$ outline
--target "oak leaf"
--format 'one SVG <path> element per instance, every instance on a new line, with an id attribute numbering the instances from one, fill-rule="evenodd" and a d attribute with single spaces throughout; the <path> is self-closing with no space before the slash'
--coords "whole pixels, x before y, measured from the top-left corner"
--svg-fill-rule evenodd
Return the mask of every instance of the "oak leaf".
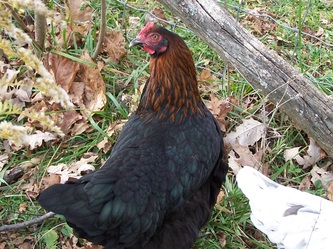
<path id="1" fill-rule="evenodd" d="M 123 36 L 120 32 L 114 31 L 111 32 L 107 32 L 104 41 L 104 48 L 107 53 L 108 53 L 110 61 L 115 64 L 118 64 L 121 59 L 128 53 L 125 49 L 126 42 Z"/>

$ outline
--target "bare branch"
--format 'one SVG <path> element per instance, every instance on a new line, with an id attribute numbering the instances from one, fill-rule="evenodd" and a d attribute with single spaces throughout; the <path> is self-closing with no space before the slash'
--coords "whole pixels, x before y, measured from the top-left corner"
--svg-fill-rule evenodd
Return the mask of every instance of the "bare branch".
<path id="1" fill-rule="evenodd" d="M 102 45 L 104 41 L 106 28 L 106 0 L 101 0 L 101 23 L 99 35 L 98 42 L 96 46 L 95 52 L 94 53 L 91 58 L 94 60 L 95 60 L 100 52 Z"/>
<path id="2" fill-rule="evenodd" d="M 52 212 L 48 212 L 48 213 L 32 220 L 27 221 L 20 223 L 8 225 L 4 225 L 0 227 L 0 232 L 11 230 L 17 230 L 31 225 L 38 224 L 44 221 L 45 220 L 50 218 L 54 216 L 56 214 Z"/>

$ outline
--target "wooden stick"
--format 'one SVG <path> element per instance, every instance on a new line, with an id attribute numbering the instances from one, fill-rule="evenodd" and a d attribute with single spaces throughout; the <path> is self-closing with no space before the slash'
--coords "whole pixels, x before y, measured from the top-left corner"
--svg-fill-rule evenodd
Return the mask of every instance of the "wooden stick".
<path id="1" fill-rule="evenodd" d="M 8 225 L 4 225 L 0 227 L 0 232 L 1 232 L 9 230 L 15 230 L 19 229 L 35 224 L 41 223 L 41 222 L 54 216 L 55 214 L 56 213 L 50 212 L 46 213 L 46 214 L 39 217 L 35 219 L 20 223 Z"/>

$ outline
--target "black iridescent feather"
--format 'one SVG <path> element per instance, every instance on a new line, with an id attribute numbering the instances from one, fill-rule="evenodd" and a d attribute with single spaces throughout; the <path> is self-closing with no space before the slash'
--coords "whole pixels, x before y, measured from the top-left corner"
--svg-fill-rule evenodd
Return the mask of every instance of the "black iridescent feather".
<path id="1" fill-rule="evenodd" d="M 146 84 L 138 109 L 125 125 L 108 159 L 100 169 L 75 181 L 54 185 L 42 192 L 38 199 L 39 203 L 47 210 L 63 215 L 79 236 L 110 249 L 189 249 L 194 242 L 199 231 L 209 218 L 227 171 L 227 166 L 223 160 L 223 140 L 218 124 L 201 100 L 198 90 L 194 65 L 190 52 L 181 38 L 177 35 L 161 27 L 148 23 L 138 36 L 133 45 L 138 45 L 151 54 L 150 77 Z M 160 41 L 151 44 L 149 40 L 153 33 Z"/>

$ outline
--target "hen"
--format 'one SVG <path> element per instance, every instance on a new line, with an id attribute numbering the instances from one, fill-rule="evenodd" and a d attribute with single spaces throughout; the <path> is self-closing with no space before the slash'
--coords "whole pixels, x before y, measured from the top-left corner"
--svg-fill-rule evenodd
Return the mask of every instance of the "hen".
<path id="1" fill-rule="evenodd" d="M 240 188 L 249 200 L 251 208 L 251 219 L 254 225 L 261 231 L 266 234 L 273 243 L 276 243 L 278 248 L 282 249 L 323 249 L 332 248 L 333 240 L 331 229 L 333 222 L 333 202 L 329 201 L 317 196 L 288 187 L 283 186 L 274 182 L 251 167 L 245 167 L 239 171 L 236 179 Z"/>
<path id="2" fill-rule="evenodd" d="M 76 232 L 78 236 L 111 249 L 189 249 L 194 242 L 200 229 L 209 218 L 227 171 L 227 165 L 223 160 L 224 149 L 221 131 L 212 114 L 208 111 L 200 97 L 197 84 L 195 68 L 190 51 L 179 36 L 153 23 L 148 23 L 131 43 L 131 46 L 138 45 L 151 55 L 150 62 L 150 76 L 143 91 L 138 109 L 125 125 L 108 159 L 100 169 L 77 180 L 51 186 L 40 194 L 38 201 L 45 209 L 63 215 Z"/>

